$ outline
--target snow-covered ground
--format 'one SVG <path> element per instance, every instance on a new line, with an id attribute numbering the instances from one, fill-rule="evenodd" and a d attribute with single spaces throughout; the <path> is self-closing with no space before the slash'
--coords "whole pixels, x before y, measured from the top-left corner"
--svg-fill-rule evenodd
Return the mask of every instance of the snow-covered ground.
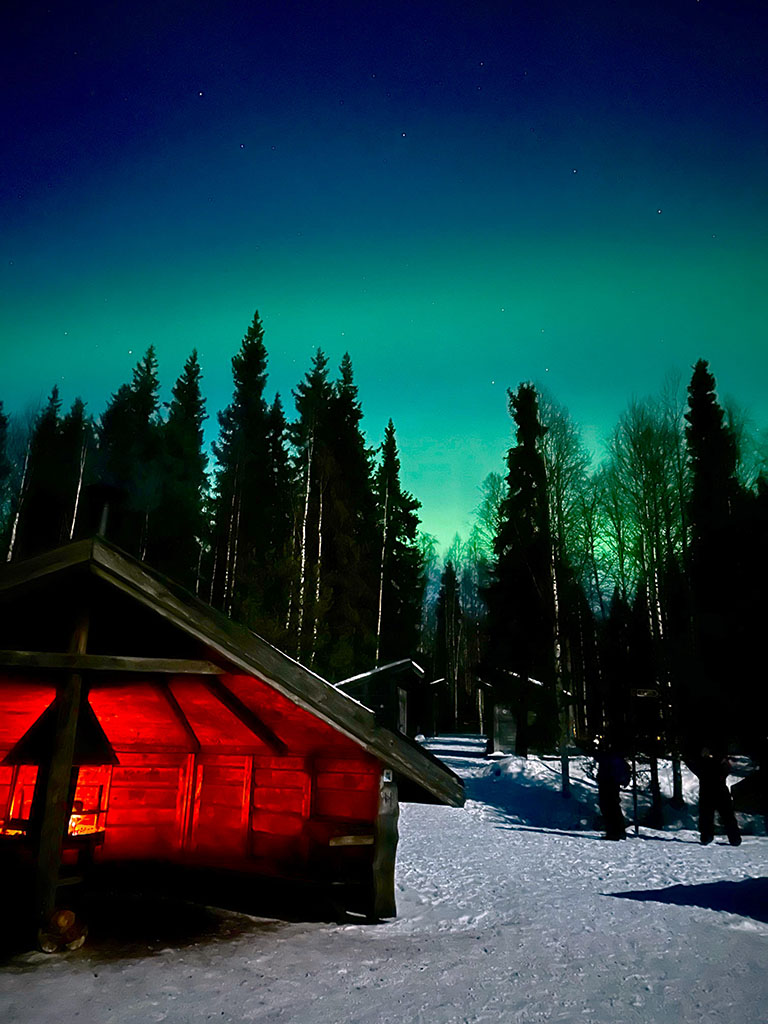
<path id="1" fill-rule="evenodd" d="M 449 762 L 466 779 L 468 800 L 465 809 L 403 805 L 398 871 L 399 918 L 383 925 L 275 922 L 222 911 L 207 911 L 208 933 L 179 938 L 178 928 L 163 945 L 104 950 L 94 935 L 80 951 L 63 955 L 27 954 L 14 958 L 0 972 L 0 1019 L 4 1024 L 192 1022 L 251 1022 L 450 1024 L 557 1021 L 602 1024 L 766 1024 L 768 1020 L 768 843 L 762 821 L 742 819 L 747 834 L 741 847 L 732 848 L 719 836 L 711 846 L 700 847 L 690 812 L 678 817 L 663 833 L 643 828 L 625 842 L 604 842 L 596 828 L 596 792 L 588 761 L 574 761 L 574 798 L 566 802 L 558 795 L 558 762 L 506 758 L 495 761 L 456 759 Z M 695 796 L 693 780 L 686 775 L 686 796 Z"/>

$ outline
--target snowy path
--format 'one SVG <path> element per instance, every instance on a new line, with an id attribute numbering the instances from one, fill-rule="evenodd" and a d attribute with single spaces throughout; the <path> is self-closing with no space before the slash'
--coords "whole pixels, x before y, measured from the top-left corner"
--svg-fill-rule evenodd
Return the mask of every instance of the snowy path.
<path id="1" fill-rule="evenodd" d="M 17 959 L 0 973 L 0 1019 L 6 1024 L 47 1024 L 64 1020 L 87 1024 L 143 1024 L 155 1021 L 290 1022 L 444 1024 L 557 1021 L 602 1024 L 766 1024 L 768 1020 L 768 838 L 751 836 L 736 850 L 721 841 L 702 849 L 694 832 L 643 833 L 622 843 L 604 842 L 593 832 L 573 832 L 517 823 L 508 799 L 492 803 L 470 799 L 465 810 L 407 805 L 402 808 L 398 882 L 399 919 L 383 926 L 274 923 L 227 915 L 233 933 L 184 948 L 167 948 L 150 957 L 103 960 L 92 947 L 58 958 L 33 953 Z M 492 794 L 486 778 L 469 781 L 469 797 Z M 487 775 L 488 768 L 467 762 L 462 771 L 470 776 Z M 653 901 L 638 895 L 645 890 L 657 890 Z"/>

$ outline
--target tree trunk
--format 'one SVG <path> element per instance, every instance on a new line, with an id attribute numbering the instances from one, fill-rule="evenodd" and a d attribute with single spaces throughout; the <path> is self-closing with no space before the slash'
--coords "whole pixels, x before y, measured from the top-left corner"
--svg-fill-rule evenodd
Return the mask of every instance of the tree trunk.
<path id="1" fill-rule="evenodd" d="M 87 455 L 87 445 L 83 444 L 80 455 L 78 479 L 73 510 L 69 532 L 68 539 L 72 540 L 74 536 L 79 508 L 82 486 Z"/>
<path id="2" fill-rule="evenodd" d="M 651 793 L 651 806 L 648 818 L 648 826 L 655 829 L 660 829 L 663 823 L 662 802 L 658 766 L 658 758 L 654 755 L 650 757 Z"/>
<path id="3" fill-rule="evenodd" d="M 682 771 L 681 760 L 679 754 L 673 754 L 672 761 L 673 785 L 673 794 L 671 803 L 674 808 L 681 809 L 684 805 L 683 790 Z"/>
<path id="4" fill-rule="evenodd" d="M 24 497 L 26 486 L 29 461 L 31 449 L 31 438 L 27 446 L 21 483 L 19 489 L 18 504 L 14 518 L 6 561 L 12 561 L 16 541 L 18 528 Z"/>
<path id="5" fill-rule="evenodd" d="M 311 438 L 307 453 L 307 461 L 305 499 L 302 526 L 300 557 L 298 608 L 297 641 L 297 659 L 301 660 L 302 644 L 302 637 L 304 625 L 306 589 L 307 543 L 307 534 L 311 484 L 311 467 L 313 446 Z"/>
<path id="6" fill-rule="evenodd" d="M 378 667 L 380 652 L 383 598 L 383 594 L 385 574 L 385 564 L 388 520 L 388 481 L 385 490 L 384 517 L 380 566 L 380 580 L 377 625 L 377 634 L 375 660 L 375 667 Z"/>
<path id="7" fill-rule="evenodd" d="M 323 495 L 321 489 L 319 495 L 318 528 L 318 549 L 316 571 L 315 592 L 313 614 L 312 637 L 312 644 L 310 653 L 309 664 L 311 666 L 315 658 L 318 627 L 318 610 L 321 592 L 322 552 Z"/>

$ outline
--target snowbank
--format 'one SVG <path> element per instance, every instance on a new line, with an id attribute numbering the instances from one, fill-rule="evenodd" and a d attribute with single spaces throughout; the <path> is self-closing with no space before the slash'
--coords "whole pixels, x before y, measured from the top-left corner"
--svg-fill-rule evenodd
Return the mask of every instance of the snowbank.
<path id="1" fill-rule="evenodd" d="M 468 798 L 492 807 L 511 822 L 542 827 L 595 830 L 601 826 L 597 797 L 596 766 L 592 757 L 570 757 L 571 799 L 563 799 L 560 758 L 522 757 L 495 754 L 491 759 L 473 764 L 448 757 L 443 759 L 455 770 L 460 764 Z M 684 807 L 675 809 L 669 802 L 673 793 L 672 761 L 659 759 L 659 779 L 663 802 L 663 823 L 665 830 L 697 829 L 698 780 L 683 764 L 682 771 Z M 649 815 L 651 804 L 649 764 L 637 762 L 638 824 L 642 827 Z M 743 834 L 766 835 L 766 824 L 762 815 L 737 814 Z M 622 791 L 622 806 L 628 822 L 635 823 L 632 785 Z M 745 758 L 734 759 L 734 775 L 728 778 L 728 785 L 734 785 L 752 768 Z"/>

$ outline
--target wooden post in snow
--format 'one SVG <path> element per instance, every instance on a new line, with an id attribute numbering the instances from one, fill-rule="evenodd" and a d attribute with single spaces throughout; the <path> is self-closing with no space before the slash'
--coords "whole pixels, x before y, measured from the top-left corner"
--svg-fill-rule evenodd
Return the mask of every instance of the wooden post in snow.
<path id="1" fill-rule="evenodd" d="M 57 690 L 56 703 L 57 707 L 56 726 L 50 760 L 38 770 L 46 775 L 37 783 L 43 786 L 42 809 L 36 870 L 36 908 L 40 922 L 45 922 L 55 907 L 63 840 L 66 836 L 71 810 L 72 789 L 71 782 L 78 718 L 84 694 L 81 672 L 70 672 Z M 88 632 L 88 616 L 84 613 L 76 624 L 71 645 L 72 653 L 85 654 Z"/>
<path id="2" fill-rule="evenodd" d="M 398 830 L 399 807 L 397 786 L 391 770 L 385 769 L 382 773 L 379 785 L 379 807 L 375 830 L 375 840 L 373 870 L 372 905 L 369 916 L 374 920 L 395 917 L 397 912 L 395 894 L 395 873 L 396 853 L 399 835 Z"/>

